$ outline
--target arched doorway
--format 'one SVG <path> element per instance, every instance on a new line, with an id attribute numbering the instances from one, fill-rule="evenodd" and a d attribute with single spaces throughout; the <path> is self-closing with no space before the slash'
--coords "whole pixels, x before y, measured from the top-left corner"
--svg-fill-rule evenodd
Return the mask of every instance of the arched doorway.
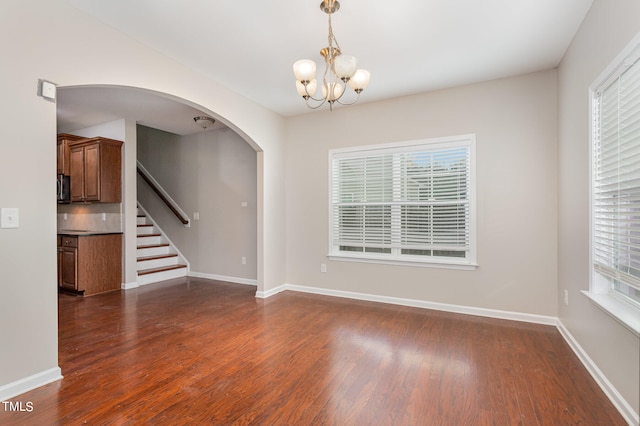
<path id="1" fill-rule="evenodd" d="M 261 239 L 257 229 L 258 212 L 262 211 L 258 188 L 262 176 L 258 176 L 262 169 L 258 163 L 261 159 L 259 147 L 254 141 L 215 113 L 188 101 L 164 93 L 129 87 L 100 85 L 96 86 L 72 86 L 59 88 L 57 114 L 58 132 L 71 133 L 78 132 L 83 136 L 91 137 L 90 132 L 102 132 L 101 136 L 124 140 L 123 182 L 124 186 L 121 214 L 121 224 L 125 239 L 123 285 L 127 287 L 136 287 L 136 269 L 135 216 L 137 200 L 135 163 L 138 158 L 137 140 L 140 128 L 146 129 L 144 134 L 155 133 L 183 141 L 201 139 L 202 129 L 193 122 L 193 116 L 206 115 L 216 119 L 215 128 L 207 129 L 207 133 L 218 135 L 216 146 L 223 143 L 231 147 L 239 141 L 254 152 L 253 167 L 254 174 L 253 192 L 247 195 L 247 200 L 233 200 L 219 198 L 217 207 L 225 206 L 240 207 L 246 218 L 247 207 L 253 216 L 243 223 L 236 221 L 232 224 L 246 236 L 246 229 L 253 229 L 252 236 L 244 239 L 243 247 L 238 247 L 237 240 L 228 237 L 203 239 L 210 242 L 215 239 L 215 243 L 202 248 L 202 242 L 197 243 L 198 247 L 186 250 L 192 253 L 211 251 L 221 252 L 220 247 L 226 244 L 235 247 L 235 252 L 223 251 L 228 255 L 233 256 L 238 268 L 231 272 L 218 273 L 214 270 L 194 270 L 197 276 L 216 278 L 245 283 L 258 283 L 258 273 L 262 259 L 258 257 L 261 252 L 257 248 Z M 200 185 L 187 185 L 177 189 L 179 193 L 189 192 L 186 210 L 199 214 L 198 197 L 206 199 L 207 195 L 196 187 Z M 238 181 L 238 175 L 222 178 Z M 204 230 L 205 225 L 202 219 L 198 224 Z M 229 224 L 225 224 L 221 229 L 230 230 Z M 190 146 L 194 143 L 180 143 L 181 146 Z M 223 165 L 229 166 L 229 161 L 222 160 Z M 213 222 L 217 219 L 204 215 Z M 211 186 L 213 181 L 208 180 L 206 185 Z M 241 215 L 233 214 L 235 220 Z M 201 154 L 196 161 L 202 161 Z M 183 164 L 183 169 L 191 168 Z M 184 242 L 186 237 L 178 237 Z"/>

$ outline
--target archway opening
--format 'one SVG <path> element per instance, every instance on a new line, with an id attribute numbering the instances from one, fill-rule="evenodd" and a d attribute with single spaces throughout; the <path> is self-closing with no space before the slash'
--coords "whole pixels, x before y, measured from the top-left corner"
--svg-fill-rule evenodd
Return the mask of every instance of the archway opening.
<path id="1" fill-rule="evenodd" d="M 123 140 L 123 197 L 121 206 L 108 210 L 108 214 L 120 215 L 120 225 L 124 233 L 123 268 L 123 288 L 137 286 L 136 272 L 137 256 L 136 232 L 138 189 L 136 169 L 140 146 L 145 145 L 146 153 L 158 154 L 150 147 L 149 137 L 160 136 L 165 142 L 163 155 L 148 155 L 148 161 L 162 163 L 162 158 L 181 159 L 178 172 L 185 174 L 170 176 L 163 169 L 163 178 L 182 201 L 197 225 L 175 238 L 186 247 L 187 257 L 197 258 L 189 272 L 198 276 L 260 286 L 262 265 L 262 237 L 260 230 L 262 206 L 262 157 L 260 147 L 239 128 L 221 116 L 193 102 L 168 94 L 140 88 L 104 85 L 58 87 L 57 119 L 58 133 L 76 133 L 86 137 L 96 136 L 90 132 L 107 132 L 99 135 Z M 242 180 L 231 160 L 239 161 L 247 171 L 247 160 L 253 173 L 251 189 L 235 200 L 233 191 L 238 189 L 238 181 Z M 233 262 L 220 262 L 235 265 L 230 271 L 216 271 L 215 266 L 206 270 L 206 255 L 221 253 L 231 257 Z M 202 129 L 192 119 L 199 115 L 205 115 L 216 119 L 215 127 Z M 70 212 L 59 208 L 58 221 L 69 220 Z M 194 235 L 196 231 L 210 233 L 194 242 L 186 234 Z M 230 237 L 235 229 L 244 235 L 243 243 L 239 245 L 238 239 Z M 226 195 L 209 191 L 212 187 L 231 189 Z M 234 219 L 233 224 L 221 222 L 225 215 Z M 238 159 L 239 151 L 247 155 L 247 147 L 253 154 Z M 207 147 L 215 146 L 218 150 L 201 151 Z M 227 231 L 215 237 L 215 229 Z M 229 158 L 212 157 L 217 153 Z M 145 141 L 137 144 L 141 134 Z M 210 172 L 203 177 L 202 170 Z M 207 207 L 214 210 L 203 212 Z"/>

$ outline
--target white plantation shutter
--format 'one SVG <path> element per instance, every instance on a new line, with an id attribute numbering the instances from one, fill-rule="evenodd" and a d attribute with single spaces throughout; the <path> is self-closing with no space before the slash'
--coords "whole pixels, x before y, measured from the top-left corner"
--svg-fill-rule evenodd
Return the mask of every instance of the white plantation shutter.
<path id="1" fill-rule="evenodd" d="M 635 54 L 626 60 L 624 65 L 620 68 L 597 89 L 593 104 L 593 195 L 593 251 L 594 271 L 610 282 L 613 290 L 640 302 L 640 60 L 640 52 L 637 48 Z"/>
<path id="2" fill-rule="evenodd" d="M 398 144 L 331 152 L 331 254 L 363 255 L 375 258 L 429 262 L 435 259 L 439 263 L 447 263 L 448 259 L 460 264 L 470 264 L 474 262 L 471 204 L 472 194 L 472 137 L 418 143 Z"/>

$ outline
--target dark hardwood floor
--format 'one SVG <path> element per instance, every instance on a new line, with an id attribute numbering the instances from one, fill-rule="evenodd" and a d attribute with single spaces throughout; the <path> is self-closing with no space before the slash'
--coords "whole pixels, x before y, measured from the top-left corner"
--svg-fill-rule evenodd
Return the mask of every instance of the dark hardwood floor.
<path id="1" fill-rule="evenodd" d="M 90 297 L 59 296 L 59 362 L 65 379 L 13 398 L 17 402 L 32 402 L 33 412 L 0 412 L 0 425 L 45 425 L 119 425 L 244 424 L 275 425 L 622 425 L 626 424 L 554 327 L 461 315 L 419 309 L 290 292 L 284 292 L 265 300 L 255 299 L 255 287 L 190 278 Z"/>

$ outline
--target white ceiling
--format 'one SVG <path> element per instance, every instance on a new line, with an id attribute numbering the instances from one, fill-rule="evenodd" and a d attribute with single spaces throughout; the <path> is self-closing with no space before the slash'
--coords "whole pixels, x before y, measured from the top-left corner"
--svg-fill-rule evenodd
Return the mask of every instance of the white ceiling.
<path id="1" fill-rule="evenodd" d="M 145 91 L 128 88 L 112 87 L 68 87 L 57 90 L 57 133 L 72 133 L 77 130 L 124 118 L 129 119 L 145 126 L 181 135 L 187 135 L 199 132 L 205 131 L 195 123 L 194 118 L 200 116 L 207 115 L 192 107 L 164 97 Z M 217 121 L 210 127 L 206 131 L 225 127 L 221 122 Z"/>
<path id="2" fill-rule="evenodd" d="M 419 0 L 374 1 L 370 0 L 341 0 L 341 9 L 332 16 L 334 33 L 343 51 L 359 57 L 360 67 L 371 71 L 371 83 L 361 96 L 361 103 L 549 69 L 557 66 L 591 5 L 593 0 Z M 292 65 L 298 59 L 307 58 L 315 60 L 321 69 L 319 50 L 327 45 L 327 15 L 319 9 L 320 0 L 273 0 L 269 1 L 207 0 L 162 1 L 154 0 L 64 0 L 69 4 L 143 43 L 207 75 L 235 91 L 284 116 L 297 115 L 308 111 L 295 89 Z"/>

